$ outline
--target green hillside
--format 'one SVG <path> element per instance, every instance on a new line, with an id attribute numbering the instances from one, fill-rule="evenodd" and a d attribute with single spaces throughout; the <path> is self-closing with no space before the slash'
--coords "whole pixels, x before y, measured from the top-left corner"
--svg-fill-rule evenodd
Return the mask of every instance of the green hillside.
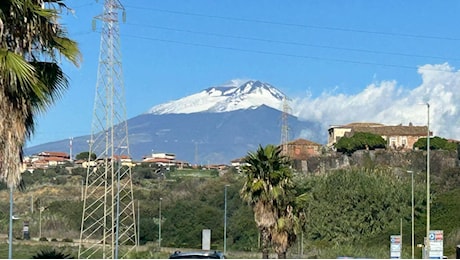
<path id="1" fill-rule="evenodd" d="M 308 194 L 310 198 L 303 206 L 307 213 L 303 231 L 298 234 L 296 243 L 288 252 L 288 258 L 335 258 L 341 256 L 383 258 L 389 258 L 389 237 L 400 233 L 401 227 L 403 236 L 403 258 L 411 258 L 411 189 L 410 174 L 401 174 L 401 170 L 378 167 L 372 169 L 358 168 L 333 171 L 318 176 L 297 174 L 295 178 L 295 192 Z M 155 173 L 156 169 L 137 165 L 133 170 L 134 196 L 139 217 L 139 239 L 141 246 L 133 258 L 166 258 L 168 252 L 183 248 L 201 248 L 201 229 L 211 229 L 212 249 L 223 251 L 224 207 L 224 187 L 228 184 L 227 197 L 227 253 L 230 258 L 262 257 L 258 254 L 259 238 L 251 208 L 243 203 L 239 195 L 244 178 L 234 169 L 219 172 L 215 170 L 172 170 L 162 177 Z M 84 169 L 55 168 L 23 174 L 27 190 L 14 192 L 14 212 L 22 219 L 14 221 L 15 251 L 18 244 L 28 242 L 21 241 L 23 220 L 29 221 L 32 240 L 39 240 L 40 226 L 42 242 L 29 242 L 28 249 L 34 248 L 28 256 L 23 253 L 14 254 L 14 258 L 30 258 L 43 247 L 58 247 L 77 256 L 74 242 L 78 240 L 82 209 L 81 192 Z M 433 173 L 432 184 L 431 230 L 444 230 L 444 254 L 449 257 L 455 257 L 455 246 L 460 243 L 460 171 L 456 168 L 440 173 Z M 416 174 L 414 190 L 415 206 L 415 244 L 421 244 L 426 233 L 426 187 L 424 174 Z M 8 193 L 4 188 L 1 192 L 0 231 L 5 237 L 8 233 Z M 162 201 L 162 253 L 158 253 L 158 232 L 160 197 Z M 415 258 L 421 258 L 421 248 L 415 248 Z M 0 257 L 7 257 L 7 252 L 0 247 Z"/>

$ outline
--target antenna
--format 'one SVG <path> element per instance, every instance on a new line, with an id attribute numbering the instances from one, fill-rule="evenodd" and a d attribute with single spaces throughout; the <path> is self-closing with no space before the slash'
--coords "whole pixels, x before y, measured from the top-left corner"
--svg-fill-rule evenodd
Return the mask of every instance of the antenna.
<path id="1" fill-rule="evenodd" d="M 137 237 L 131 174 L 131 164 L 125 165 L 122 159 L 130 158 L 128 138 L 128 130 L 126 113 L 120 45 L 120 39 L 118 17 L 118 10 L 125 10 L 119 0 L 104 0 L 103 14 L 96 17 L 102 24 L 101 38 L 99 58 L 91 137 L 89 143 L 89 154 L 96 154 L 97 158 L 93 162 L 89 155 L 83 198 L 83 209 L 78 258 L 109 258 L 113 259 L 124 258 L 137 246 Z M 118 257 L 118 247 L 123 245 L 123 255 Z M 95 28 L 95 19 L 92 26 Z"/>

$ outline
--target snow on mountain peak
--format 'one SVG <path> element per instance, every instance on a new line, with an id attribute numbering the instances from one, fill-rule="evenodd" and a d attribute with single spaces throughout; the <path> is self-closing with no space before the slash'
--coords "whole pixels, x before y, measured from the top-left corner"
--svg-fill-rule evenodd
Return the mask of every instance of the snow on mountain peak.
<path id="1" fill-rule="evenodd" d="M 177 100 L 172 101 L 152 107 L 147 113 L 158 114 L 185 114 L 203 112 L 225 112 L 243 109 L 254 109 L 260 106 L 265 105 L 281 111 L 284 94 L 270 84 L 252 80 L 247 81 L 233 80 L 228 83 L 217 86 L 211 87 L 200 92 Z"/>

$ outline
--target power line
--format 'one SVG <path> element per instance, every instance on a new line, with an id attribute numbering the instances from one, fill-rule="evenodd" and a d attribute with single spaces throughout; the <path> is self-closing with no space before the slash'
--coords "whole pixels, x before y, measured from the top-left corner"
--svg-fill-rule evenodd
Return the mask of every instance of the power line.
<path id="1" fill-rule="evenodd" d="M 445 60 L 447 59 L 460 61 L 460 58 L 449 58 L 437 56 L 422 55 L 414 54 L 409 54 L 397 52 L 388 52 L 378 51 L 366 49 L 348 48 L 331 46 L 312 44 L 304 43 L 300 42 L 284 41 L 262 38 L 238 36 L 226 34 L 207 32 L 181 29 L 151 25 L 138 24 L 134 23 L 127 23 L 127 25 L 131 25 L 139 27 L 145 27 L 158 29 L 163 30 L 189 33 L 210 36 L 231 38 L 234 39 L 238 39 L 255 41 L 271 43 L 275 43 L 291 45 L 309 47 L 328 49 L 337 50 L 341 50 L 357 52 L 373 54 L 380 54 L 398 56 L 436 59 Z"/>
<path id="2" fill-rule="evenodd" d="M 298 42 L 241 36 L 201 31 L 189 30 L 151 25 L 130 23 L 128 25 L 180 32 L 203 35 L 218 37 L 224 37 L 234 39 L 238 39 L 270 43 L 274 43 L 317 48 L 355 52 L 371 54 L 377 54 L 417 58 L 426 58 L 430 59 L 459 61 L 460 58 L 449 58 L 438 56 L 429 55 L 411 54 L 399 52 L 387 52 L 368 49 L 349 48 L 323 45 Z M 131 6 L 124 6 L 130 8 L 184 15 L 205 17 L 209 18 L 241 21 L 257 23 L 273 24 L 287 26 L 292 26 L 309 28 L 356 32 L 388 35 L 432 39 L 456 40 L 460 39 L 454 38 L 432 36 L 416 35 L 382 32 L 329 27 L 322 27 L 289 23 L 275 22 L 251 19 L 219 16 L 193 13 L 162 9 Z M 265 51 L 247 50 L 229 47 L 222 47 L 208 44 L 192 43 L 187 42 L 145 37 L 129 35 L 128 37 L 139 38 L 150 40 L 175 43 L 192 46 L 197 46 L 240 51 L 283 56 L 296 57 L 296 56 L 310 59 L 335 61 L 359 64 L 375 65 L 413 69 L 415 67 L 371 62 L 356 61 L 343 59 L 334 59 L 300 55 L 294 55 L 272 52 Z"/>
<path id="3" fill-rule="evenodd" d="M 211 15 L 171 10 L 164 9 L 140 7 L 134 6 L 124 6 L 128 8 L 145 10 L 158 12 L 169 13 L 188 16 L 202 17 L 215 19 L 256 23 L 285 26 L 302 28 L 306 28 L 323 30 L 334 31 L 349 32 L 367 34 L 372 34 L 388 36 L 395 36 L 409 38 L 430 39 L 439 40 L 460 41 L 460 38 L 442 36 L 424 35 L 415 34 L 397 33 L 391 32 L 375 31 L 355 29 L 335 27 L 323 26 L 310 25 L 291 23 L 280 22 L 254 19 L 223 16 Z"/>
<path id="4" fill-rule="evenodd" d="M 292 54 L 278 52 L 244 49 L 240 48 L 219 46 L 210 44 L 200 43 L 196 43 L 166 39 L 135 35 L 120 33 L 121 36 L 144 40 L 153 41 L 176 44 L 198 47 L 220 49 L 239 52 L 252 53 L 263 55 L 279 56 L 303 59 L 317 60 L 321 61 L 332 62 L 346 63 L 362 65 L 369 65 L 385 67 L 389 67 L 413 70 L 418 68 L 414 66 L 393 64 L 361 61 L 355 60 L 331 58 L 308 55 Z M 363 52 L 400 56 L 424 58 L 440 59 L 445 60 L 452 60 L 456 61 L 460 60 L 459 58 L 445 58 L 437 56 L 431 56 L 399 53 L 381 52 L 369 50 L 349 49 L 350 51 Z M 320 45 L 314 47 L 322 48 L 339 49 L 347 50 L 347 48 L 334 47 L 330 46 L 318 46 Z M 423 68 L 427 71 L 443 71 L 442 69 L 430 68 Z M 80 35 L 83 34 L 94 33 L 92 32 L 81 32 Z M 101 32 L 96 30 L 96 34 Z M 258 38 L 254 38 L 255 41 Z M 285 43 L 289 45 L 289 42 Z M 296 44 L 293 42 L 290 44 Z M 302 43 L 297 44 L 301 45 Z"/>
<path id="5" fill-rule="evenodd" d="M 392 64 L 381 63 L 342 59 L 321 57 L 315 56 L 282 53 L 278 52 L 274 52 L 257 50 L 251 50 L 232 47 L 226 47 L 207 44 L 199 43 L 193 43 L 174 40 L 170 40 L 155 38 L 148 37 L 135 35 L 123 34 L 124 36 L 139 39 L 154 41 L 170 43 L 186 45 L 191 46 L 211 48 L 250 53 L 254 53 L 268 55 L 307 59 L 334 62 L 346 63 L 364 65 L 368 65 L 399 68 L 413 70 L 418 68 L 413 66 Z M 424 68 L 424 70 L 437 71 L 443 71 L 435 68 L 431 69 Z"/>

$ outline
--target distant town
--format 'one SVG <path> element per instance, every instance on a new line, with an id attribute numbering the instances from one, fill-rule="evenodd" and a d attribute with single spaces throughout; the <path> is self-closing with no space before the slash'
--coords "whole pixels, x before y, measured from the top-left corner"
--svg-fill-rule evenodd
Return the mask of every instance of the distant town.
<path id="1" fill-rule="evenodd" d="M 305 160 L 310 157 L 319 156 L 326 152 L 335 152 L 334 144 L 341 138 L 345 136 L 351 136 L 357 132 L 365 132 L 380 135 L 387 143 L 386 149 L 402 151 L 408 151 L 412 150 L 415 142 L 422 138 L 426 138 L 428 133 L 428 126 L 415 126 L 411 124 L 390 126 L 377 123 L 351 123 L 346 125 L 341 125 L 331 126 L 328 130 L 328 140 L 326 145 L 322 145 L 305 139 L 298 139 L 281 144 L 284 153 L 294 160 Z M 178 160 L 173 152 L 163 152 L 153 153 L 145 156 L 139 161 L 133 161 L 131 157 L 127 155 L 122 155 L 117 159 L 124 165 L 134 166 L 140 163 L 149 163 L 164 167 L 188 168 L 199 167 L 221 170 L 231 166 L 239 168 L 243 162 L 244 155 L 240 158 L 236 158 L 230 162 L 230 165 L 223 164 L 197 165 L 193 165 L 189 162 Z M 71 163 L 75 167 L 88 167 L 88 160 L 71 156 L 71 151 L 68 153 L 60 151 L 43 151 L 36 154 L 24 157 L 24 168 L 31 172 L 35 169 L 44 169 Z"/>

